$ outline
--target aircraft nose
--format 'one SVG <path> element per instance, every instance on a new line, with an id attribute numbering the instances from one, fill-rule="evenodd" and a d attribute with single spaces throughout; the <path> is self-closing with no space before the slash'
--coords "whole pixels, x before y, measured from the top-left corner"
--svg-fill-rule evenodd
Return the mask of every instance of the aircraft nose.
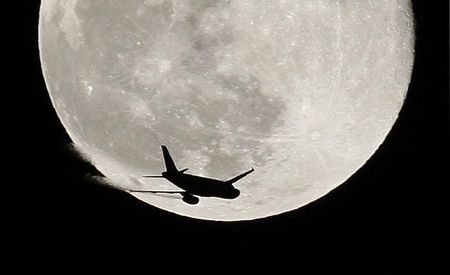
<path id="1" fill-rule="evenodd" d="M 231 193 L 231 195 L 233 199 L 238 197 L 240 195 L 240 191 L 239 190 L 234 188 Z"/>

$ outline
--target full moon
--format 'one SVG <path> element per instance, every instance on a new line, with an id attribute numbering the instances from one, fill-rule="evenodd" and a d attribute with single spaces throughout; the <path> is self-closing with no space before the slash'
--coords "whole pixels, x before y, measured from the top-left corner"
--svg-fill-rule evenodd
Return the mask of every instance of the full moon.
<path id="1" fill-rule="evenodd" d="M 180 190 L 165 179 L 148 179 L 141 176 L 161 173 L 165 169 L 160 146 L 166 144 L 179 169 L 188 167 L 191 174 L 225 180 L 254 167 L 255 172 L 234 184 L 242 193 L 235 201 L 202 196 L 198 205 L 188 205 L 175 195 L 160 195 L 145 193 L 132 193 L 137 198 L 162 209 L 182 215 L 201 219 L 231 221 L 262 218 L 296 209 L 320 198 L 345 181 L 367 161 L 383 141 L 397 118 L 408 89 L 414 57 L 414 23 L 410 0 L 384 0 L 370 1 L 348 0 L 43 0 L 41 5 L 39 39 L 42 66 L 48 90 L 55 110 L 76 147 L 119 189 Z"/>

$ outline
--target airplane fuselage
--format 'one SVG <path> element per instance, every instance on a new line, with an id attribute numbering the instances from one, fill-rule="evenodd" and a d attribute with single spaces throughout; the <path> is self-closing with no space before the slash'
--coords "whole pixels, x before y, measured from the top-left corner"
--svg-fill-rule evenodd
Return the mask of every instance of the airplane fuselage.
<path id="1" fill-rule="evenodd" d="M 236 198 L 240 195 L 240 191 L 234 187 L 230 184 L 226 184 L 222 181 L 219 180 L 192 175 L 179 172 L 175 173 L 171 173 L 163 172 L 162 176 L 175 185 L 190 194 L 205 197 L 217 197 L 227 199 L 232 199 Z"/>
<path id="2" fill-rule="evenodd" d="M 199 201 L 199 197 L 214 197 L 226 199 L 234 199 L 240 196 L 240 191 L 234 187 L 233 184 L 254 171 L 253 168 L 230 179 L 226 180 L 221 180 L 186 174 L 187 168 L 180 170 L 178 170 L 166 146 L 162 145 L 161 147 L 165 164 L 166 171 L 162 172 L 162 175 L 152 176 L 150 175 L 142 177 L 151 178 L 164 178 L 184 191 L 170 191 L 136 190 L 130 190 L 130 192 L 135 192 L 159 194 L 165 193 L 168 194 L 173 194 L 177 193 L 182 195 L 182 200 L 186 203 L 193 205 L 197 204 Z"/>

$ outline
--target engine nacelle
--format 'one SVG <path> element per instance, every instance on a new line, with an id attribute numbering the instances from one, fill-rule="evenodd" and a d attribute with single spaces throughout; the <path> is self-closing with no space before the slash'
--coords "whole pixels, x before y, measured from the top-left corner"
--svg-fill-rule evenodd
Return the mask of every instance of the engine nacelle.
<path id="1" fill-rule="evenodd" d="M 191 205 L 195 205 L 199 203 L 199 198 L 188 193 L 187 194 L 183 194 L 183 196 L 182 200 L 186 203 Z"/>

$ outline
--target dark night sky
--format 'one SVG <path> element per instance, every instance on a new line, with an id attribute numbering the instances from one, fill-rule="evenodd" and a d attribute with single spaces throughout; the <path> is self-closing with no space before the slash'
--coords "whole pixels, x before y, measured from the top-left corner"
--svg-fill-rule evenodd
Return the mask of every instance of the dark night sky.
<path id="1" fill-rule="evenodd" d="M 3 79 L 8 84 L 3 91 L 2 140 L 3 177 L 2 206 L 2 249 L 7 255 L 6 261 L 14 270 L 11 274 L 62 273 L 72 272 L 129 273 L 160 271 L 160 273 L 208 271 L 213 274 L 242 272 L 248 274 L 264 270 L 280 274 L 282 270 L 297 274 L 414 274 L 442 274 L 449 269 L 450 249 L 449 235 L 450 228 L 446 223 L 450 198 L 443 186 L 449 183 L 449 136 L 448 1 L 417 1 L 415 7 L 417 30 L 416 61 L 409 93 L 399 118 L 385 142 L 369 162 L 344 184 L 323 198 L 299 210 L 258 221 L 233 223 L 221 223 L 195 220 L 171 214 L 145 204 L 124 193 L 94 183 L 86 178 L 86 174 L 95 174 L 95 169 L 72 154 L 67 146 L 70 141 L 52 108 L 40 69 L 37 42 L 38 1 L 17 1 L 18 7 L 4 7 L 8 20 L 3 25 L 7 55 L 2 58 L 9 64 L 1 68 L 10 68 Z"/>

